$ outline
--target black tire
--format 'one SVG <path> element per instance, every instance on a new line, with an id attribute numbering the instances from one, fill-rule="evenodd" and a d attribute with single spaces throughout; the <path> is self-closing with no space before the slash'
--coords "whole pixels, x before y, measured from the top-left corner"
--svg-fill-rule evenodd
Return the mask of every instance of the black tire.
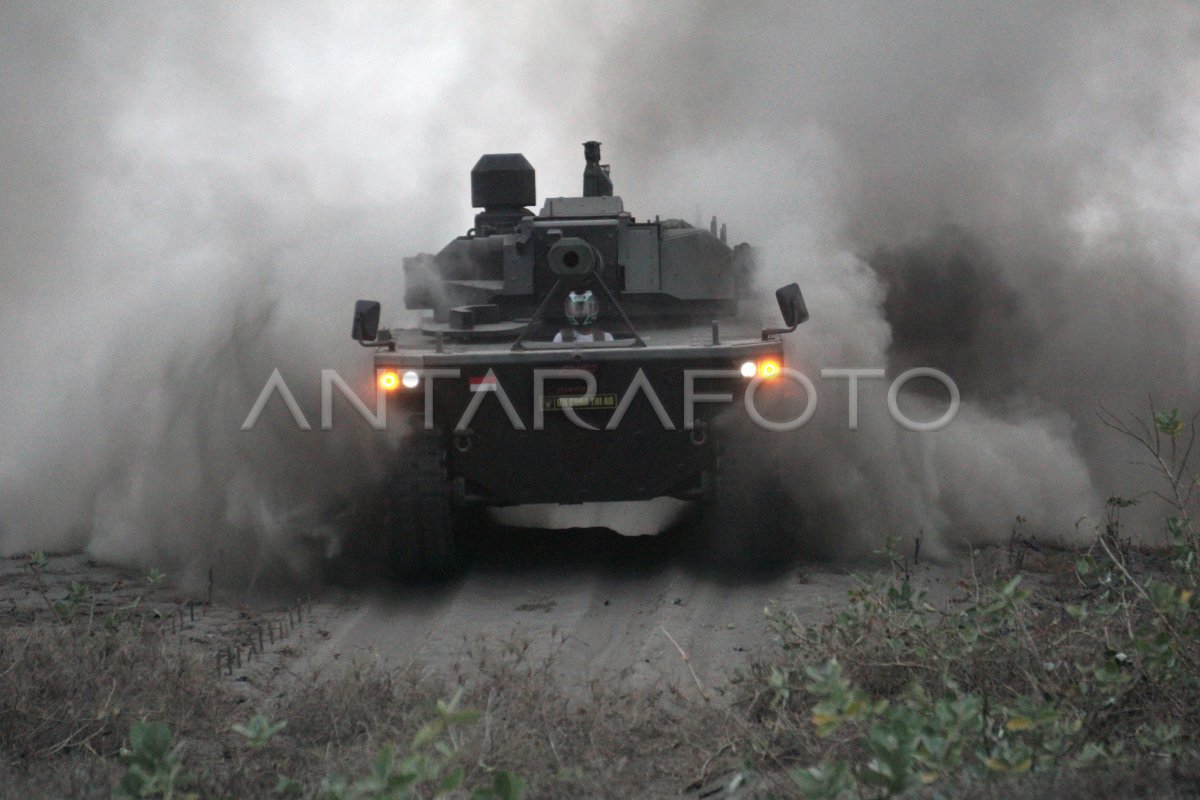
<path id="1" fill-rule="evenodd" d="M 384 528 L 391 545 L 391 555 L 395 572 L 402 577 L 420 580 L 442 580 L 453 576 L 462 568 L 464 553 L 462 544 L 465 516 L 453 506 L 445 465 L 445 450 L 440 436 L 415 432 L 403 445 L 396 464 L 384 485 Z"/>

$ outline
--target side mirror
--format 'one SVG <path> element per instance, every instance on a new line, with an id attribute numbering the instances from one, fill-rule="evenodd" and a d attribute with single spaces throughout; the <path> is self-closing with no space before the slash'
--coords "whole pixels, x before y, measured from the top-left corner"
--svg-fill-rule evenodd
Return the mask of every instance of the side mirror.
<path id="1" fill-rule="evenodd" d="M 795 282 L 775 290 L 777 301 L 786 326 L 793 328 L 809 319 L 809 314 L 800 288 Z"/>
<path id="2" fill-rule="evenodd" d="M 361 342 L 374 342 L 378 337 L 381 306 L 378 301 L 358 300 L 355 305 L 352 333 L 352 339 Z"/>

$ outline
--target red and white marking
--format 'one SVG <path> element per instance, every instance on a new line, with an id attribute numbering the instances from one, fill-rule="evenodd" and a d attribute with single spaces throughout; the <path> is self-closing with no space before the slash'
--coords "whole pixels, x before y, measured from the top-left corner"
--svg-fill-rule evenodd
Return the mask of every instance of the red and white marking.
<path id="1" fill-rule="evenodd" d="M 494 374 L 490 372 L 485 376 L 472 376 L 468 378 L 469 382 L 469 387 L 471 392 L 486 391 L 495 391 L 497 387 L 498 383 Z"/>

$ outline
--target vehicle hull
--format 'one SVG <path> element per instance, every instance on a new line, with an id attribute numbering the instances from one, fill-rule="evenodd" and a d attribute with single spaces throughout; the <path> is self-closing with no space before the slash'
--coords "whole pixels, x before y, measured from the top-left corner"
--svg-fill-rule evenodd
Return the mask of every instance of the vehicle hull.
<path id="1" fill-rule="evenodd" d="M 394 397 L 395 410 L 444 440 L 447 472 L 457 502 L 496 505 L 643 500 L 666 496 L 700 501 L 712 490 L 718 452 L 710 422 L 722 412 L 747 413 L 740 407 L 749 382 L 738 370 L 745 361 L 782 360 L 782 344 L 776 340 L 701 347 L 583 348 L 530 351 L 498 350 L 450 353 L 400 352 L 376 354 L 376 369 L 417 369 L 434 380 Z M 553 377 L 557 371 L 578 371 L 594 376 L 596 391 L 586 406 L 579 403 L 586 387 L 583 379 Z M 543 389 L 538 397 L 538 371 Z"/>

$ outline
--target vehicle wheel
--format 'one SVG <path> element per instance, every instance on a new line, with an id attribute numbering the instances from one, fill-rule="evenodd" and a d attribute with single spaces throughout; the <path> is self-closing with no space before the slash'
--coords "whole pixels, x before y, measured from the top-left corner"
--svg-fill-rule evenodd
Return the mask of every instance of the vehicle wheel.
<path id="1" fill-rule="evenodd" d="M 453 576 L 461 567 L 463 554 L 461 544 L 464 516 L 452 505 L 450 488 L 445 469 L 445 452 L 441 437 L 415 432 L 403 445 L 396 464 L 385 483 L 384 514 L 383 523 L 391 545 L 392 558 L 396 572 L 403 577 L 422 579 L 442 579 Z"/>
<path id="2" fill-rule="evenodd" d="M 727 430 L 717 439 L 718 461 L 715 495 L 701 506 L 700 525 L 705 553 L 712 564 L 720 568 L 759 570 L 785 566 L 796 558 L 800 521 L 784 488 L 779 437 L 761 431 Z"/>

